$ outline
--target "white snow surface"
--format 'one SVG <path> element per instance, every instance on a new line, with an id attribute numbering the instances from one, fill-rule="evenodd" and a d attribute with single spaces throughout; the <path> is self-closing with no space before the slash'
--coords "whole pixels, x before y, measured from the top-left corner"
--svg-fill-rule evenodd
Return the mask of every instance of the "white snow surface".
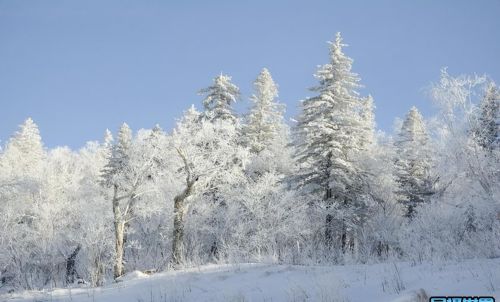
<path id="1" fill-rule="evenodd" d="M 149 275 L 144 273 L 140 271 L 134 271 L 129 273 L 128 273 L 118 278 L 117 281 L 120 282 L 132 280 L 140 279 L 149 277 Z"/>
<path id="2" fill-rule="evenodd" d="M 159 273 L 149 276 L 136 271 L 126 275 L 121 282 L 110 284 L 101 288 L 80 288 L 17 292 L 0 296 L 0 301 L 98 301 L 123 302 L 210 301 L 371 301 L 405 302 L 428 301 L 428 296 L 437 295 L 488 295 L 500 299 L 500 258 L 483 260 L 469 260 L 461 262 L 429 263 L 414 265 L 407 263 L 389 263 L 369 265 L 323 266 L 309 266 L 262 264 L 210 265 L 195 268 Z"/>

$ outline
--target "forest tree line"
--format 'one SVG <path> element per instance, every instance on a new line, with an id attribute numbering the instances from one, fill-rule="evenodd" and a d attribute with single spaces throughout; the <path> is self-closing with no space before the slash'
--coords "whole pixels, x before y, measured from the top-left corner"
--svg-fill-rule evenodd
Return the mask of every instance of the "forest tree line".
<path id="1" fill-rule="evenodd" d="M 101 142 L 90 142 L 79 151 L 65 147 L 45 149 L 36 123 L 28 118 L 0 151 L 0 288 L 39 288 L 70 285 L 78 281 L 99 286 L 134 270 L 164 270 L 208 263 L 265 262 L 299 264 L 342 264 L 401 260 L 414 262 L 500 256 L 500 92 L 492 80 L 484 76 L 452 76 L 443 68 L 440 81 L 432 85 L 428 94 L 438 109 L 436 115 L 425 120 L 415 106 L 410 109 L 393 134 L 376 130 L 373 97 L 359 95 L 360 77 L 351 70 L 353 60 L 345 55 L 341 35 L 329 44 L 329 60 L 314 73 L 318 84 L 311 89 L 313 96 L 301 101 L 299 114 L 291 124 L 284 120 L 285 106 L 278 101 L 278 87 L 267 68 L 262 70 L 255 81 L 249 112 L 239 117 L 232 108 L 241 98 L 239 89 L 228 75 L 217 75 L 209 87 L 201 90 L 202 110 L 192 107 L 186 111 L 172 131 L 165 131 L 159 126 L 134 132 L 125 122 L 114 136 L 109 130 Z"/>

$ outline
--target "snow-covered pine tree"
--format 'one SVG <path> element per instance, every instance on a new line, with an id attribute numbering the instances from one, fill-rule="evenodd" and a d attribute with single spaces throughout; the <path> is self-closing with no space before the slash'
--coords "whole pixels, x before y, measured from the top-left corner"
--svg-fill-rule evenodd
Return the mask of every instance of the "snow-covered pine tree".
<path id="1" fill-rule="evenodd" d="M 109 162 L 107 162 L 110 157 L 112 153 L 114 139 L 112 134 L 110 130 L 106 128 L 104 135 L 103 140 L 99 145 L 98 151 L 97 152 L 99 160 L 99 163 L 101 159 L 103 161 L 103 165 L 107 164 Z"/>
<path id="2" fill-rule="evenodd" d="M 474 137 L 476 142 L 482 147 L 487 150 L 500 149 L 500 92 L 494 83 L 490 82 L 487 87 L 484 97 L 481 102 L 479 115 L 477 124 L 474 130 Z"/>
<path id="3" fill-rule="evenodd" d="M 403 123 L 400 131 L 395 141 L 396 154 L 395 165 L 396 180 L 398 187 L 395 193 L 399 196 L 399 201 L 405 208 L 405 216 L 411 218 L 415 216 L 416 207 L 421 204 L 428 201 L 433 192 L 433 181 L 430 174 L 430 170 L 432 165 L 429 147 L 429 139 L 424 121 L 422 116 L 416 107 L 412 107 L 408 113 Z"/>
<path id="4" fill-rule="evenodd" d="M 11 172 L 17 175 L 30 176 L 32 174 L 36 174 L 36 169 L 38 169 L 45 155 L 43 144 L 38 127 L 31 118 L 27 118 L 19 127 L 19 129 L 11 138 L 5 149 L 2 162 L 15 164 L 15 168 Z"/>
<path id="5" fill-rule="evenodd" d="M 219 119 L 236 120 L 236 118 L 232 108 L 232 105 L 239 99 L 240 95 L 239 88 L 231 82 L 231 76 L 220 74 L 219 76 L 215 77 L 211 86 L 203 89 L 198 92 L 202 95 L 206 95 L 203 101 L 204 110 L 203 117 L 211 121 Z"/>
<path id="6" fill-rule="evenodd" d="M 330 43 L 330 62 L 320 67 L 315 75 L 320 84 L 311 90 L 319 93 L 317 96 L 309 98 L 302 102 L 302 111 L 299 116 L 296 128 L 296 143 L 297 151 L 295 156 L 299 166 L 299 170 L 296 176 L 299 186 L 314 194 L 323 201 L 318 204 L 326 205 L 327 211 L 325 227 L 325 240 L 327 245 L 331 245 L 336 237 L 344 250 L 347 245 L 352 246 L 353 242 L 348 236 L 348 231 L 352 231 L 359 217 L 356 213 L 362 206 L 361 198 L 363 187 L 362 175 L 353 160 L 353 155 L 362 149 L 359 136 L 362 131 L 364 124 L 360 116 L 363 103 L 357 91 L 360 86 L 358 75 L 351 71 L 352 59 L 346 56 L 342 50 L 344 46 L 340 33 L 337 33 L 335 41 Z M 335 216 L 342 216 L 335 227 Z"/>
<path id="7" fill-rule="evenodd" d="M 284 105 L 277 102 L 278 90 L 277 86 L 274 82 L 270 73 L 265 67 L 260 73 L 254 83 L 255 92 L 250 99 L 253 103 L 249 113 L 246 119 L 246 124 L 244 125 L 243 132 L 245 144 L 250 148 L 251 152 L 255 153 L 259 153 L 267 147 L 271 145 L 283 135 L 283 130 L 286 126 L 284 124 L 283 117 Z"/>
<path id="8" fill-rule="evenodd" d="M 116 144 L 111 146 L 111 152 L 109 160 L 103 170 L 103 178 L 108 186 L 119 186 L 120 178 L 126 177 L 126 171 L 130 155 L 132 140 L 132 132 L 129 126 L 125 123 L 123 123 L 119 130 L 117 138 Z"/>
<path id="9" fill-rule="evenodd" d="M 159 124 L 156 124 L 150 132 L 148 136 L 145 140 L 146 146 L 148 147 L 144 148 L 143 155 L 144 159 L 154 161 L 153 167 L 157 169 L 154 170 L 158 170 L 158 168 L 163 168 L 165 164 L 163 156 L 160 154 L 165 151 L 161 149 L 167 145 L 165 141 L 166 135 L 164 131 Z M 154 175 L 150 175 L 149 177 L 151 180 Z"/>
<path id="10" fill-rule="evenodd" d="M 108 129 L 106 129 L 103 141 L 103 147 L 111 148 L 112 145 L 114 140 L 113 136 L 110 130 Z"/>

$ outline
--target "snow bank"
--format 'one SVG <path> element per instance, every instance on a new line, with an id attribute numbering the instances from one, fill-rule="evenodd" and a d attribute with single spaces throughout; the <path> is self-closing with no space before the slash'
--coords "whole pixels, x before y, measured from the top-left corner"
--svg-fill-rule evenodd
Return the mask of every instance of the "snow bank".
<path id="1" fill-rule="evenodd" d="M 44 292 L 26 292 L 0 296 L 0 301 L 27 301 L 118 302 L 132 302 L 145 301 L 152 302 L 175 301 L 184 302 L 223 301 L 263 301 L 284 302 L 289 301 L 348 302 L 366 301 L 377 302 L 415 302 L 428 301 L 428 297 L 439 295 L 492 295 L 498 299 L 500 295 L 500 258 L 484 260 L 471 260 L 463 262 L 439 263 L 429 263 L 418 265 L 407 263 L 391 263 L 370 265 L 316 266 L 271 265 L 259 264 L 214 265 L 155 274 L 150 276 L 140 272 L 133 272 L 123 276 L 122 281 L 101 288 L 73 289 L 60 289 Z"/>
<path id="2" fill-rule="evenodd" d="M 135 271 L 128 273 L 118 278 L 117 279 L 118 282 L 129 281 L 131 280 L 142 279 L 150 277 L 149 275 L 144 273 L 140 271 Z"/>

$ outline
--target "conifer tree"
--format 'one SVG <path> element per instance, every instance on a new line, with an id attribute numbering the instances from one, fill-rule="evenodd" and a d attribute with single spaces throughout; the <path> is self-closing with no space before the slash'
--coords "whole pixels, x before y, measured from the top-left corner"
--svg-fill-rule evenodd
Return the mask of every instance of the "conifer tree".
<path id="1" fill-rule="evenodd" d="M 204 110 L 203 117 L 211 121 L 221 119 L 235 121 L 236 117 L 231 106 L 239 99 L 240 95 L 239 88 L 231 82 L 231 76 L 221 74 L 213 79 L 213 85 L 199 91 L 199 93 L 206 96 L 203 101 Z"/>
<path id="2" fill-rule="evenodd" d="M 43 144 L 38 127 L 31 118 L 27 118 L 23 124 L 19 126 L 19 130 L 13 135 L 7 145 L 3 155 L 4 159 L 3 160 L 4 163 L 15 163 L 16 167 L 12 172 L 16 175 L 33 176 L 36 174 L 41 162 L 45 155 Z"/>
<path id="3" fill-rule="evenodd" d="M 298 185 L 315 194 L 323 200 L 330 212 L 326 217 L 325 230 L 325 240 L 328 245 L 332 244 L 335 237 L 339 240 L 343 249 L 348 245 L 352 245 L 352 240 L 348 242 L 347 234 L 348 224 L 352 227 L 359 218 L 355 213 L 357 209 L 361 208 L 362 176 L 352 157 L 361 149 L 359 134 L 363 132 L 363 124 L 360 114 L 363 102 L 356 90 L 360 87 L 358 75 L 351 71 L 352 60 L 343 53 L 344 45 L 340 33 L 337 33 L 335 41 L 330 43 L 330 62 L 320 67 L 315 75 L 319 82 L 318 86 L 311 89 L 319 94 L 302 102 L 302 109 L 296 128 L 296 144 L 297 148 L 296 159 L 300 166 L 297 177 Z M 341 212 L 346 210 L 351 213 L 347 219 L 344 214 L 339 228 L 334 226 L 334 211 Z"/>
<path id="4" fill-rule="evenodd" d="M 500 148 L 500 92 L 493 82 L 488 84 L 485 95 L 481 102 L 478 122 L 474 130 L 474 137 L 476 141 L 480 146 L 489 151 Z"/>
<path id="5" fill-rule="evenodd" d="M 404 121 L 395 143 L 397 157 L 395 163 L 396 175 L 396 179 L 398 186 L 396 193 L 399 197 L 399 201 L 405 208 L 405 216 L 410 218 L 414 217 L 416 209 L 422 203 L 427 202 L 432 194 L 433 180 L 432 182 L 430 171 L 432 163 L 429 148 L 429 139 L 422 116 L 416 107 L 412 107 L 408 113 Z"/>
<path id="6" fill-rule="evenodd" d="M 255 92 L 250 99 L 253 105 L 246 119 L 246 123 L 243 130 L 244 140 L 246 144 L 253 153 L 259 153 L 266 148 L 275 143 L 284 135 L 283 131 L 285 127 L 283 120 L 284 105 L 277 102 L 278 91 L 277 86 L 274 82 L 270 73 L 265 67 L 260 73 L 254 83 Z"/>
<path id="7" fill-rule="evenodd" d="M 112 148 L 111 147 L 112 145 L 114 140 L 113 136 L 110 130 L 108 129 L 106 129 L 103 141 L 103 145 L 106 147 Z"/>

